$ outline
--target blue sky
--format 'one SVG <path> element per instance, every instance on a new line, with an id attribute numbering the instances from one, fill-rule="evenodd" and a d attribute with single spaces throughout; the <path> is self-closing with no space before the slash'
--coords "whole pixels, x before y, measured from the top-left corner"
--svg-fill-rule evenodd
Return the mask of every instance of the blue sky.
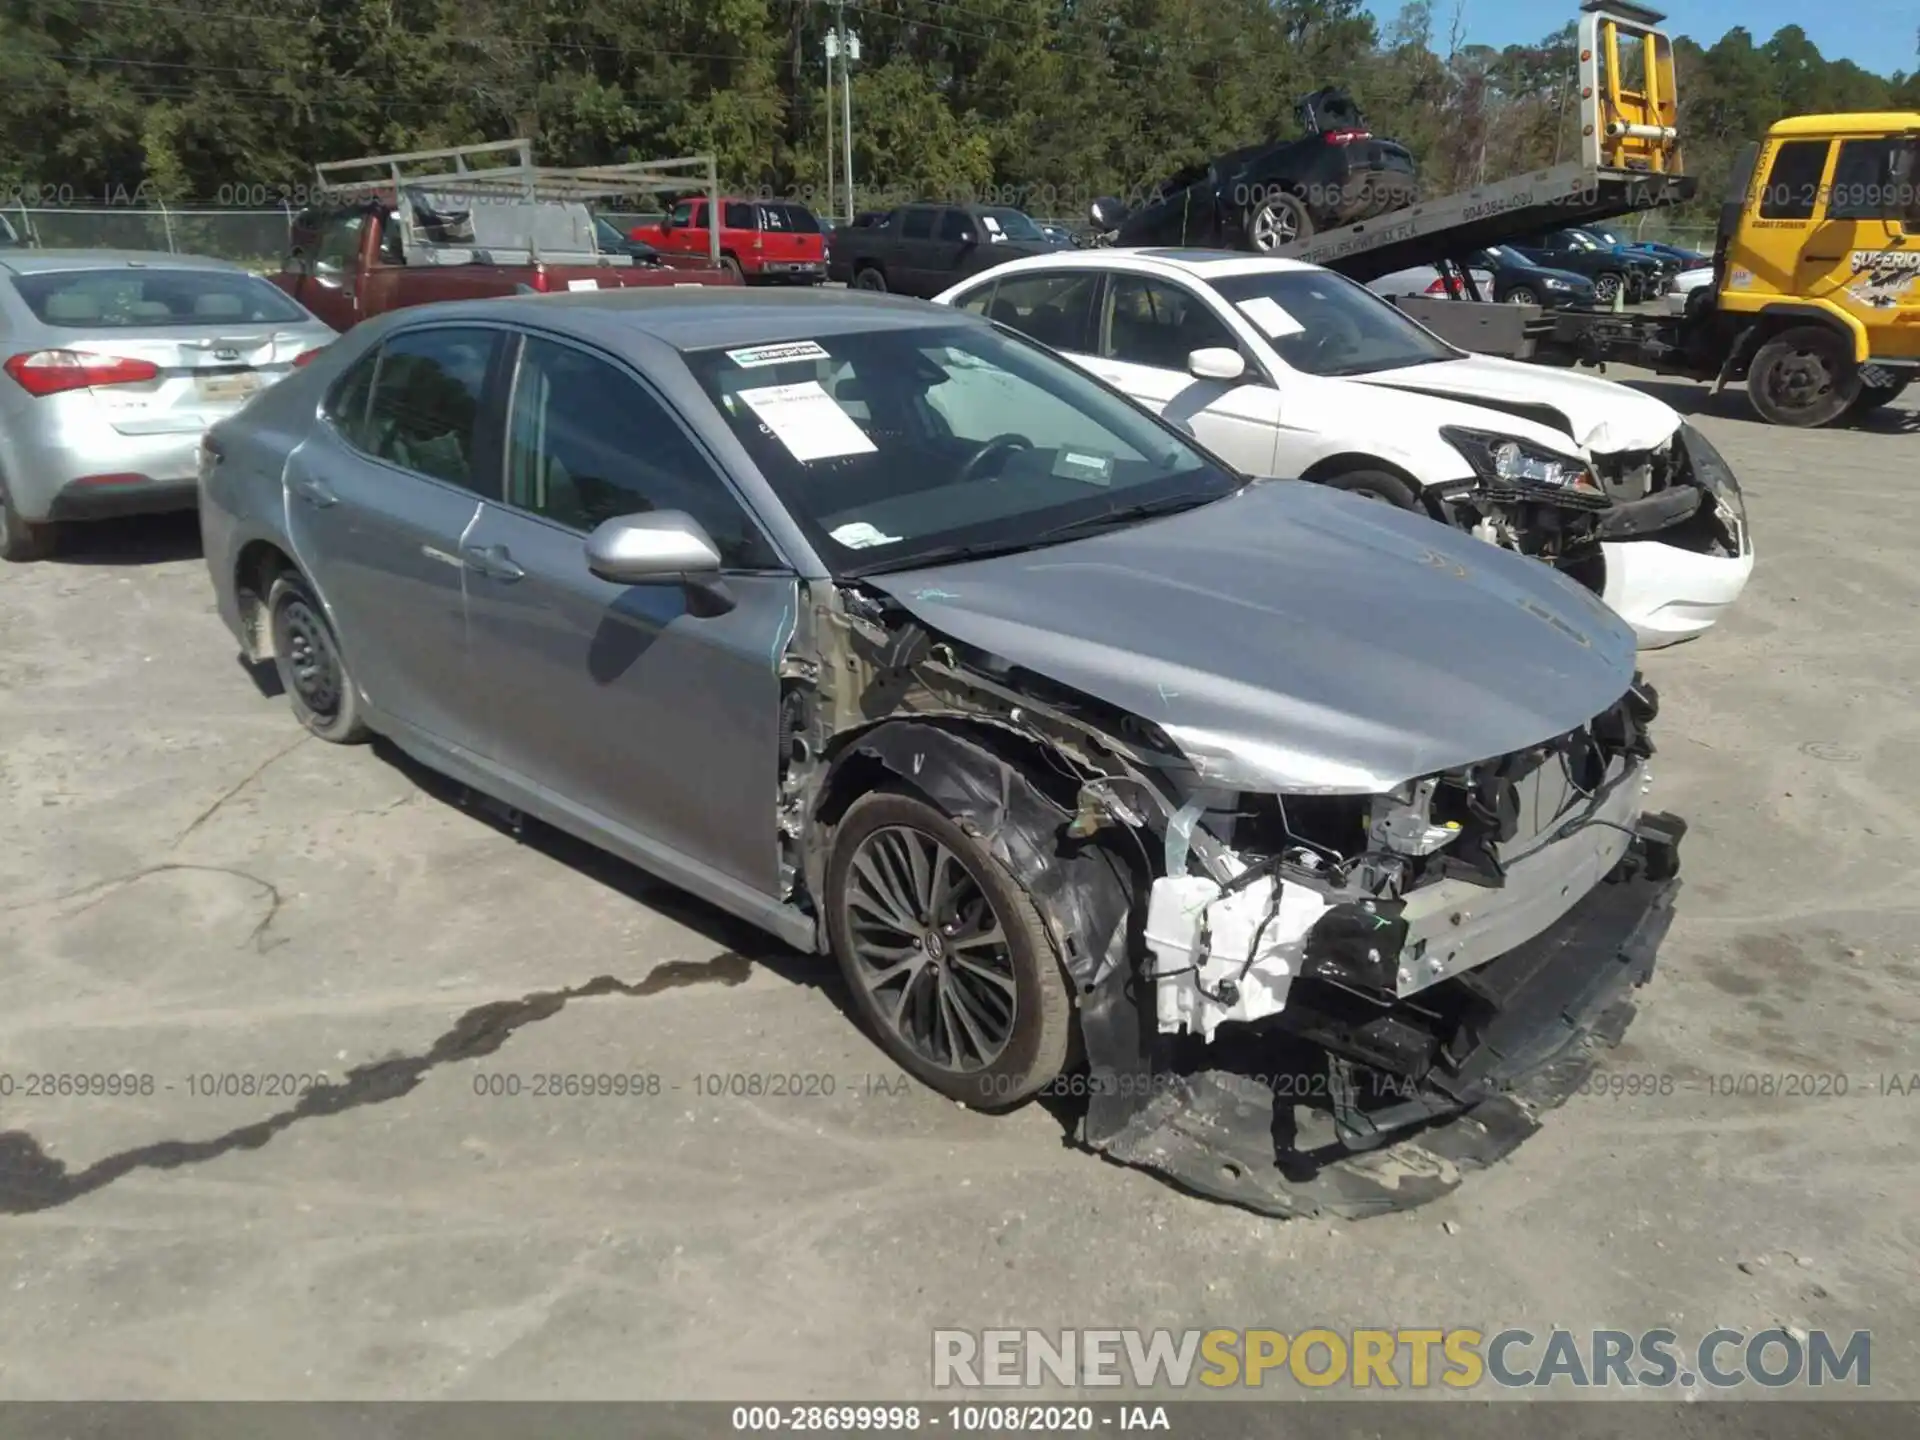
<path id="1" fill-rule="evenodd" d="M 1856 0 L 1844 5 L 1810 6 L 1799 0 L 1671 0 L 1666 4 L 1643 0 L 1666 13 L 1665 29 L 1710 44 L 1735 25 L 1744 25 L 1759 43 L 1787 24 L 1799 24 L 1826 58 L 1850 59 L 1867 69 L 1886 74 L 1920 68 L 1915 52 L 1920 6 L 1915 0 Z M 1578 6 L 1570 0 L 1466 0 L 1463 16 L 1467 42 L 1499 46 L 1536 40 L 1576 14 Z M 1443 38 L 1453 10 L 1453 0 L 1434 0 L 1437 40 Z M 1396 0 L 1370 0 L 1368 8 L 1385 21 L 1398 11 Z"/>

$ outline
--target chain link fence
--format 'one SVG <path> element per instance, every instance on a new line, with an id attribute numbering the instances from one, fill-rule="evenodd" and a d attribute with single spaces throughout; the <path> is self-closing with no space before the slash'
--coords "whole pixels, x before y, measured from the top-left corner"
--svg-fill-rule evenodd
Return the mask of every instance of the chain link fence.
<path id="1" fill-rule="evenodd" d="M 203 209 L 61 208 L 8 207 L 3 213 L 21 243 L 45 249 L 112 249 L 199 255 L 226 260 L 258 270 L 276 270 L 287 249 L 293 212 L 285 209 L 240 211 Z"/>

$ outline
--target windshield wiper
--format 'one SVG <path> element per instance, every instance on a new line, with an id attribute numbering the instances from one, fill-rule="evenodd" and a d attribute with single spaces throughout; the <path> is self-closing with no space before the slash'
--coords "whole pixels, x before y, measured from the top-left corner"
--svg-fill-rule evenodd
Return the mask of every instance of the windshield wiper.
<path id="1" fill-rule="evenodd" d="M 853 568 L 845 572 L 847 578 L 861 578 L 1022 552 L 1052 542 L 1043 536 L 935 547 L 896 559 Z"/>
<path id="2" fill-rule="evenodd" d="M 1092 534 L 1129 523 L 1179 513 L 1212 503 L 1224 496 L 1200 496 L 1186 495 L 1123 506 L 1040 532 L 1038 540 L 1063 539 Z"/>

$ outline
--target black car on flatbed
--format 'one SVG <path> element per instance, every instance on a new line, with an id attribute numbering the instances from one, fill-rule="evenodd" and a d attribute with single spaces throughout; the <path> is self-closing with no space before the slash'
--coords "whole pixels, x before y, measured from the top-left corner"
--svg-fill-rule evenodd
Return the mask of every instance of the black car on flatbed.
<path id="1" fill-rule="evenodd" d="M 828 278 L 858 288 L 932 298 L 967 277 L 1007 261 L 1060 249 L 1023 211 L 1001 206 L 916 203 L 899 206 L 873 224 L 856 223 L 834 235 L 828 259 Z"/>
<path id="2" fill-rule="evenodd" d="M 1629 304 L 1661 294 L 1670 273 L 1662 262 L 1651 256 L 1636 254 L 1605 244 L 1581 228 L 1567 228 L 1550 231 L 1513 243 L 1512 248 L 1536 264 L 1585 276 L 1594 283 L 1595 299 L 1602 305 L 1611 305 L 1617 293 Z"/>
<path id="3" fill-rule="evenodd" d="M 1327 227 L 1357 222 L 1415 203 L 1418 171 L 1410 151 L 1398 142 L 1374 137 L 1351 97 L 1341 89 L 1322 89 L 1304 98 L 1295 108 L 1304 133 L 1298 138 L 1249 146 L 1184 169 L 1152 188 L 1144 202 L 1129 212 L 1107 199 L 1096 204 L 1093 224 L 1119 246 L 1223 246 L 1267 254 Z"/>

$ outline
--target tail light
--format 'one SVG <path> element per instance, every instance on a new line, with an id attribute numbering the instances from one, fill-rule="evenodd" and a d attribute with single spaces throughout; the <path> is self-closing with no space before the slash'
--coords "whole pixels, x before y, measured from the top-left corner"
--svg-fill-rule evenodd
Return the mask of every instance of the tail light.
<path id="1" fill-rule="evenodd" d="M 1458 277 L 1437 278 L 1430 284 L 1425 293 L 1429 295 L 1440 295 L 1459 296 L 1463 291 L 1463 285 Z"/>
<path id="2" fill-rule="evenodd" d="M 41 398 L 78 389 L 136 383 L 156 379 L 160 373 L 159 367 L 150 361 L 56 349 L 17 354 L 4 361 L 4 371 L 32 396 Z"/>
<path id="3" fill-rule="evenodd" d="M 1345 145 L 1372 138 L 1372 132 L 1362 129 L 1346 129 L 1324 132 L 1324 138 L 1329 144 Z"/>
<path id="4" fill-rule="evenodd" d="M 291 363 L 294 368 L 303 368 L 323 353 L 327 347 L 323 346 L 307 350 L 295 356 Z"/>
<path id="5" fill-rule="evenodd" d="M 544 267 L 536 266 L 531 282 L 531 289 L 537 293 L 550 293 L 550 279 Z"/>

